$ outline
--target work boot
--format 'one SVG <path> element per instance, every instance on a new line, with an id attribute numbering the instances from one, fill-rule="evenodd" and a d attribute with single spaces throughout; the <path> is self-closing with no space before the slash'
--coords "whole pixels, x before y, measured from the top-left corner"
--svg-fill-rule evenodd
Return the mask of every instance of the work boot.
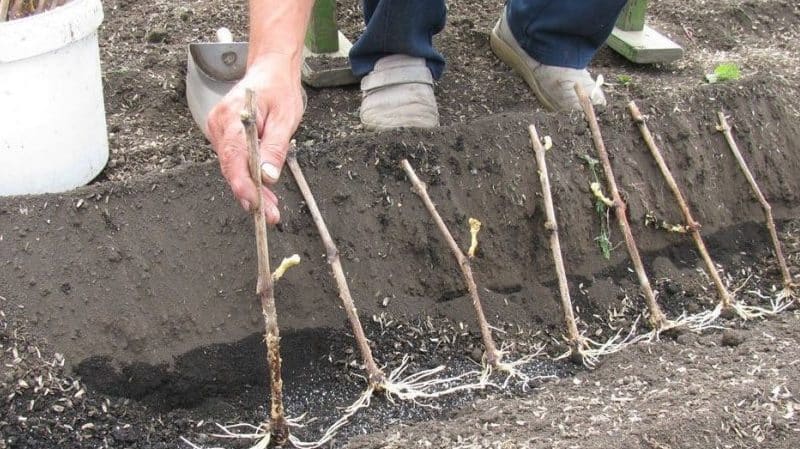
<path id="1" fill-rule="evenodd" d="M 581 109 L 577 95 L 574 90 L 575 83 L 580 83 L 591 99 L 593 104 L 601 109 L 605 108 L 606 100 L 600 85 L 594 81 L 587 70 L 545 65 L 536 61 L 521 47 L 512 33 L 507 23 L 505 9 L 491 33 L 490 44 L 495 55 L 509 66 L 524 79 L 543 106 L 552 111 L 560 110 L 565 111 L 575 109 Z"/>
<path id="2" fill-rule="evenodd" d="M 362 101 L 360 109 L 360 120 L 367 130 L 379 131 L 403 127 L 428 128 L 439 126 L 438 110 L 433 88 L 433 78 L 424 58 L 419 58 L 401 54 L 385 56 L 377 61 L 372 71 L 361 80 Z"/>

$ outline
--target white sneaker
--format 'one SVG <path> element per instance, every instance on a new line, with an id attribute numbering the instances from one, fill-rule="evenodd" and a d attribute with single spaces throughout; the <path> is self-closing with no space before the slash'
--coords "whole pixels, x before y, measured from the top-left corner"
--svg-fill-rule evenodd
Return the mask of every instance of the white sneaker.
<path id="1" fill-rule="evenodd" d="M 362 101 L 360 109 L 360 119 L 366 129 L 378 131 L 403 127 L 426 128 L 436 127 L 439 123 L 438 109 L 433 88 L 433 78 L 424 58 L 419 58 L 401 54 L 385 56 L 377 61 L 372 71 L 361 80 Z"/>
<path id="2" fill-rule="evenodd" d="M 591 98 L 593 104 L 601 109 L 605 107 L 606 101 L 604 94 L 599 84 L 594 81 L 587 70 L 545 65 L 540 63 L 535 60 L 523 50 L 513 35 L 507 23 L 505 10 L 503 10 L 499 19 L 492 31 L 490 39 L 491 48 L 496 55 L 522 77 L 542 104 L 549 110 L 564 110 L 581 109 L 577 95 L 574 90 L 574 85 L 579 82 Z"/>

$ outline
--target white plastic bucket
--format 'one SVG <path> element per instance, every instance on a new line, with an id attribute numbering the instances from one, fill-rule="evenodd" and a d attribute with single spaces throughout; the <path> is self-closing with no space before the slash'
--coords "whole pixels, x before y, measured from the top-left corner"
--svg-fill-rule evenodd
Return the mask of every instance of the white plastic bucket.
<path id="1" fill-rule="evenodd" d="M 64 191 L 86 184 L 99 174 L 108 160 L 108 146 L 102 88 L 97 30 L 103 19 L 101 0 L 71 0 L 64 5 L 43 13 L 16 20 L 0 23 L 0 196 Z"/>

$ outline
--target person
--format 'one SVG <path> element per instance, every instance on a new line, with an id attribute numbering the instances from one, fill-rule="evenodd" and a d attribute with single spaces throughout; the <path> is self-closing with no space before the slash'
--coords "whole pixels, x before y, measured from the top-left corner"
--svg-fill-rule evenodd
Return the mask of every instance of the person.
<path id="1" fill-rule="evenodd" d="M 304 110 L 301 71 L 303 45 L 313 0 L 249 0 L 250 40 L 246 75 L 209 114 L 206 132 L 218 157 L 222 173 L 243 208 L 249 210 L 262 194 L 268 222 L 274 224 L 280 220 L 277 198 L 269 188 L 280 176 L 292 136 L 299 125 Z M 362 101 L 359 115 L 366 129 L 383 130 L 401 127 L 435 127 L 439 120 L 433 84 L 443 73 L 446 60 L 433 46 L 433 36 L 444 28 L 446 17 L 445 0 L 364 0 L 365 31 L 353 46 L 349 55 L 353 72 L 361 78 Z M 605 106 L 605 97 L 585 67 L 608 37 L 626 0 L 508 0 L 491 34 L 490 42 L 493 52 L 523 78 L 543 106 L 551 111 L 580 108 L 572 86 L 578 82 L 589 92 L 594 105 Z M 240 117 L 246 87 L 256 93 L 264 190 L 258 193 L 248 171 L 248 154 Z"/>

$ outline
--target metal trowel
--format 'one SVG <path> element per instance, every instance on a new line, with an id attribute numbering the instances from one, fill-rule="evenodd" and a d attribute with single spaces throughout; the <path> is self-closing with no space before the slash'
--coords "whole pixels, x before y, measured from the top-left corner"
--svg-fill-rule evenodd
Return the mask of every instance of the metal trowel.
<path id="1" fill-rule="evenodd" d="M 210 111 L 245 74 L 247 61 L 248 42 L 233 42 L 232 35 L 228 28 L 219 28 L 216 34 L 217 42 L 203 43 L 193 43 L 188 46 L 188 59 L 186 81 L 186 94 L 188 106 L 195 121 L 202 131 L 206 133 L 206 122 Z"/>

